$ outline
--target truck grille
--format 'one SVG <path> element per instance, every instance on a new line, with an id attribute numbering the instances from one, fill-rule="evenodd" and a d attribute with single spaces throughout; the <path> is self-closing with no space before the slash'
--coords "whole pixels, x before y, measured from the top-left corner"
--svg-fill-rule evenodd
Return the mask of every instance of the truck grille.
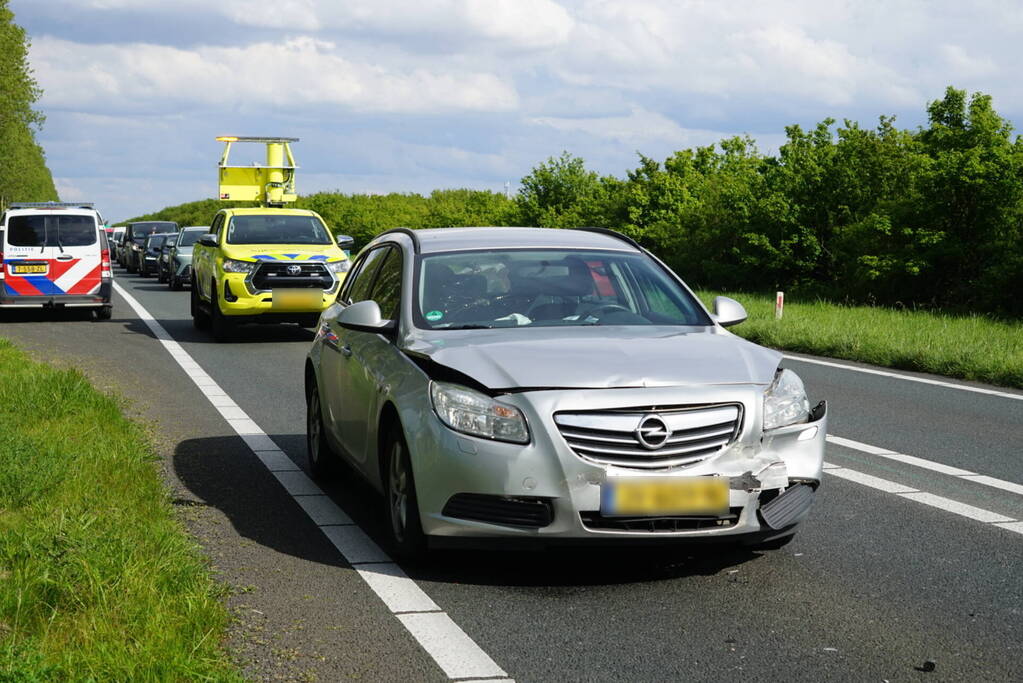
<path id="1" fill-rule="evenodd" d="M 279 263 L 261 263 L 252 275 L 252 285 L 254 289 L 262 291 L 277 288 L 306 288 L 329 289 L 333 284 L 334 280 L 325 266 L 319 263 L 306 263 L 283 262 Z M 297 273 L 289 273 L 288 268 L 297 265 L 301 270 Z"/>
<path id="2" fill-rule="evenodd" d="M 584 460 L 630 468 L 655 469 L 695 464 L 719 452 L 736 438 L 740 430 L 743 410 L 741 404 L 716 404 L 696 406 L 646 407 L 596 411 L 556 413 L 554 419 L 562 436 L 573 451 Z"/>

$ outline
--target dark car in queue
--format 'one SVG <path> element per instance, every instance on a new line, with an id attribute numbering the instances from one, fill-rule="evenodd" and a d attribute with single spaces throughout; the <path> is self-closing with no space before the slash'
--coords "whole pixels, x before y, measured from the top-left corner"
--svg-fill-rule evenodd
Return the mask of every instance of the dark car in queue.
<path id="1" fill-rule="evenodd" d="M 141 255 L 146 237 L 151 234 L 177 232 L 178 224 L 171 221 L 138 221 L 127 223 L 124 240 L 124 266 L 129 273 L 135 273 L 139 271 L 141 266 Z"/>
<path id="2" fill-rule="evenodd" d="M 174 245 L 167 254 L 167 275 L 166 280 L 170 289 L 176 291 L 181 290 L 182 286 L 190 282 L 192 267 L 192 257 L 193 247 L 200 237 L 209 232 L 209 226 L 189 226 L 182 228 Z"/>
<path id="3" fill-rule="evenodd" d="M 156 269 L 158 282 L 163 283 L 167 282 L 167 275 L 169 271 L 169 256 L 171 251 L 175 246 L 178 239 L 178 233 L 174 233 L 166 236 L 160 249 Z"/>
<path id="4" fill-rule="evenodd" d="M 140 277 L 147 277 L 156 273 L 161 249 L 166 239 L 172 235 L 176 235 L 176 233 L 156 233 L 146 236 L 145 240 L 139 253 L 139 266 L 138 273 Z"/>

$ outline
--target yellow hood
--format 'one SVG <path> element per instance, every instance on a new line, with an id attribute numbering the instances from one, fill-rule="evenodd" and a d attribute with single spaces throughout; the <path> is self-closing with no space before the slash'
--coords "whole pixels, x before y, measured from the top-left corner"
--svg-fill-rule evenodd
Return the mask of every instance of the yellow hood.
<path id="1" fill-rule="evenodd" d="M 223 256 L 228 258 L 249 261 L 286 261 L 290 262 L 311 261 L 339 261 L 347 258 L 342 250 L 335 245 L 311 245 L 307 244 L 283 245 L 276 244 L 272 245 L 223 245 L 222 250 Z"/>

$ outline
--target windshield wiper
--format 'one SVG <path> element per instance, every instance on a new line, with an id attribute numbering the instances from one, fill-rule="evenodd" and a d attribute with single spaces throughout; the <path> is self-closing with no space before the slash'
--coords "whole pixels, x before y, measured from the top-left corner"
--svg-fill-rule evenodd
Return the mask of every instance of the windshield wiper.
<path id="1" fill-rule="evenodd" d="M 454 326 L 438 329 L 457 330 L 482 329 L 493 329 L 493 326 L 488 325 L 476 324 L 467 324 L 465 325 Z"/>

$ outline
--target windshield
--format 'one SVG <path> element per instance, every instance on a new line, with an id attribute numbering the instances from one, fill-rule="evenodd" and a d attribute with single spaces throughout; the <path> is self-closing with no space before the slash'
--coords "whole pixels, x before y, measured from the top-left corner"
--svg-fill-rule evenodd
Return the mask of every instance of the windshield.
<path id="1" fill-rule="evenodd" d="M 158 249 L 163 244 L 165 237 L 161 235 L 149 237 L 148 241 L 147 246 L 152 249 Z"/>
<path id="2" fill-rule="evenodd" d="M 96 243 L 97 235 L 95 217 L 87 215 L 37 215 L 12 216 L 8 223 L 8 243 L 13 246 L 32 247 L 55 246 L 65 247 L 88 246 Z"/>
<path id="3" fill-rule="evenodd" d="M 193 231 L 191 230 L 187 230 L 180 233 L 177 244 L 178 247 L 192 246 L 198 239 L 201 235 L 206 234 L 206 230 Z"/>
<path id="4" fill-rule="evenodd" d="M 301 244 L 324 245 L 332 244 L 332 239 L 321 221 L 313 216 L 283 215 L 244 215 L 233 217 L 228 228 L 227 244 Z"/>
<path id="5" fill-rule="evenodd" d="M 164 233 L 177 230 L 177 224 L 172 222 L 142 222 L 132 224 L 132 240 L 137 244 L 142 245 L 148 235 L 156 233 Z"/>
<path id="6" fill-rule="evenodd" d="M 691 295 L 650 258 L 641 254 L 605 251 L 559 250 L 492 250 L 431 255 L 423 258 L 420 268 L 415 316 L 417 326 L 432 329 L 466 329 L 525 326 L 631 325 L 711 325 L 711 321 Z"/>

